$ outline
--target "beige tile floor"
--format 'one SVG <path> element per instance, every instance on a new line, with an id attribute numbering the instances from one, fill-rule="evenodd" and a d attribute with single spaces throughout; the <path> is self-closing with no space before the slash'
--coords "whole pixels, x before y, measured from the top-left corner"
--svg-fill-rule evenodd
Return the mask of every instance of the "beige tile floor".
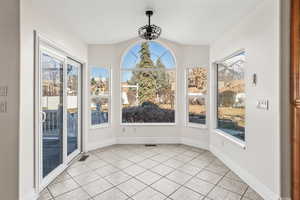
<path id="1" fill-rule="evenodd" d="M 112 146 L 98 149 L 89 153 L 89 157 L 85 162 L 74 161 L 70 167 L 47 187 L 41 194 L 39 200 L 264 200 L 260 196 L 210 152 L 202 149 L 181 145 L 159 145 L 155 147 L 146 147 L 143 145 L 114 145 Z"/>

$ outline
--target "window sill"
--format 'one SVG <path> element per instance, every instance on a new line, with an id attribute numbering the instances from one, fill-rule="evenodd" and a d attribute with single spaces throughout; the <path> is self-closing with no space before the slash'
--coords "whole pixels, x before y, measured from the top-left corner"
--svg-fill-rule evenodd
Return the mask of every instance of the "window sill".
<path id="1" fill-rule="evenodd" d="M 124 126 L 176 126 L 176 123 L 122 123 L 119 125 Z"/>
<path id="2" fill-rule="evenodd" d="M 214 132 L 218 135 L 223 136 L 221 137 L 225 138 L 234 144 L 235 144 L 241 148 L 245 150 L 246 148 L 246 143 L 243 141 L 241 141 L 237 139 L 225 132 L 218 129 L 215 129 Z"/>
<path id="3" fill-rule="evenodd" d="M 192 123 L 187 123 L 186 126 L 188 128 L 192 128 L 203 129 L 207 129 L 207 125 Z"/>
<path id="4" fill-rule="evenodd" d="M 91 130 L 95 129 L 108 128 L 110 127 L 109 123 L 104 123 L 106 124 L 96 125 L 91 125 L 90 128 Z"/>

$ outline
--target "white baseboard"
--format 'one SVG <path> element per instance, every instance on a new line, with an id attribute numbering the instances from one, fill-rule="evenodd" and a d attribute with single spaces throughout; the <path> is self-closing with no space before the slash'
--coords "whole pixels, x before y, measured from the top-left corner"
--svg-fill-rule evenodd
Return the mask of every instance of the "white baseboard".
<path id="1" fill-rule="evenodd" d="M 266 200 L 281 200 L 280 196 L 272 191 L 258 180 L 258 179 L 244 169 L 242 168 L 238 165 L 232 160 L 227 156 L 225 155 L 220 151 L 216 148 L 212 146 L 210 146 L 210 151 L 229 167 L 230 169 L 238 175 L 252 188 L 257 192 Z"/>
<path id="2" fill-rule="evenodd" d="M 207 144 L 197 141 L 192 140 L 187 138 L 175 137 L 118 137 L 116 138 L 110 139 L 96 143 L 92 143 L 87 145 L 87 150 L 89 151 L 108 146 L 116 144 L 183 144 L 199 148 L 210 150 L 214 154 L 221 160 L 233 171 L 237 174 L 251 187 L 261 195 L 264 199 L 269 200 L 291 200 L 291 198 L 281 198 L 275 193 L 268 188 L 263 184 L 255 177 L 235 163 L 235 162 L 216 148 Z M 38 200 L 38 193 L 37 195 L 34 190 L 24 197 L 21 197 L 20 200 Z"/>
<path id="3" fill-rule="evenodd" d="M 187 138 L 181 138 L 181 143 L 186 145 L 198 148 L 205 149 L 205 150 L 209 150 L 209 145 L 206 143 L 199 141 L 192 140 Z"/>
<path id="4" fill-rule="evenodd" d="M 91 151 L 96 149 L 101 148 L 108 146 L 110 146 L 116 144 L 116 139 L 112 138 L 114 139 L 110 139 L 106 140 L 96 143 L 91 143 L 87 145 L 87 151 Z"/>
<path id="5" fill-rule="evenodd" d="M 116 143 L 119 144 L 181 144 L 181 138 L 179 137 L 117 137 L 116 139 Z"/>
<path id="6" fill-rule="evenodd" d="M 100 143 L 94 143 L 88 144 L 87 151 L 91 151 L 96 149 L 101 148 L 112 145 L 117 144 L 181 144 L 182 142 L 180 137 L 119 137 L 115 139 L 111 139 L 99 142 Z"/>

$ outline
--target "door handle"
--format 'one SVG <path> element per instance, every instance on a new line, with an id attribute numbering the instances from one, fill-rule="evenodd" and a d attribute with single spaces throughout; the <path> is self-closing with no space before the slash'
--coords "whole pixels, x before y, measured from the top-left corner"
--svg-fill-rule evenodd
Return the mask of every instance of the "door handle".
<path id="1" fill-rule="evenodd" d="M 42 120 L 40 121 L 45 122 L 46 121 L 46 117 L 47 117 L 45 112 L 43 110 L 42 113 Z"/>

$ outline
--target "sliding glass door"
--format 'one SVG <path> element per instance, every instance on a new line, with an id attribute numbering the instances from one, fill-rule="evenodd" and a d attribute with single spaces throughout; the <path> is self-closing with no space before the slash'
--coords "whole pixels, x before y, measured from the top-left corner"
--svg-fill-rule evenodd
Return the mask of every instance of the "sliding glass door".
<path id="1" fill-rule="evenodd" d="M 38 186 L 40 190 L 47 185 L 66 168 L 68 163 L 81 152 L 81 75 L 82 67 L 81 63 L 75 61 L 60 51 L 47 46 L 39 46 L 37 67 L 37 87 L 38 91 L 36 93 L 38 97 L 36 99 L 38 103 L 37 110 L 37 131 L 37 144 L 37 154 Z"/>
<path id="2" fill-rule="evenodd" d="M 79 149 L 78 148 L 80 144 L 79 143 L 81 137 L 80 132 L 80 107 L 81 93 L 80 88 L 81 82 L 80 78 L 81 70 L 81 64 L 72 60 L 68 59 L 67 70 L 67 154 L 69 158 L 71 158 L 78 153 L 79 153 Z"/>
<path id="3" fill-rule="evenodd" d="M 42 95 L 41 99 L 42 121 L 42 168 L 43 171 L 42 176 L 45 177 L 60 165 L 63 161 L 63 122 L 64 124 L 63 115 L 63 88 L 64 60 L 58 57 L 53 56 L 44 52 L 41 55 L 41 71 Z"/>

